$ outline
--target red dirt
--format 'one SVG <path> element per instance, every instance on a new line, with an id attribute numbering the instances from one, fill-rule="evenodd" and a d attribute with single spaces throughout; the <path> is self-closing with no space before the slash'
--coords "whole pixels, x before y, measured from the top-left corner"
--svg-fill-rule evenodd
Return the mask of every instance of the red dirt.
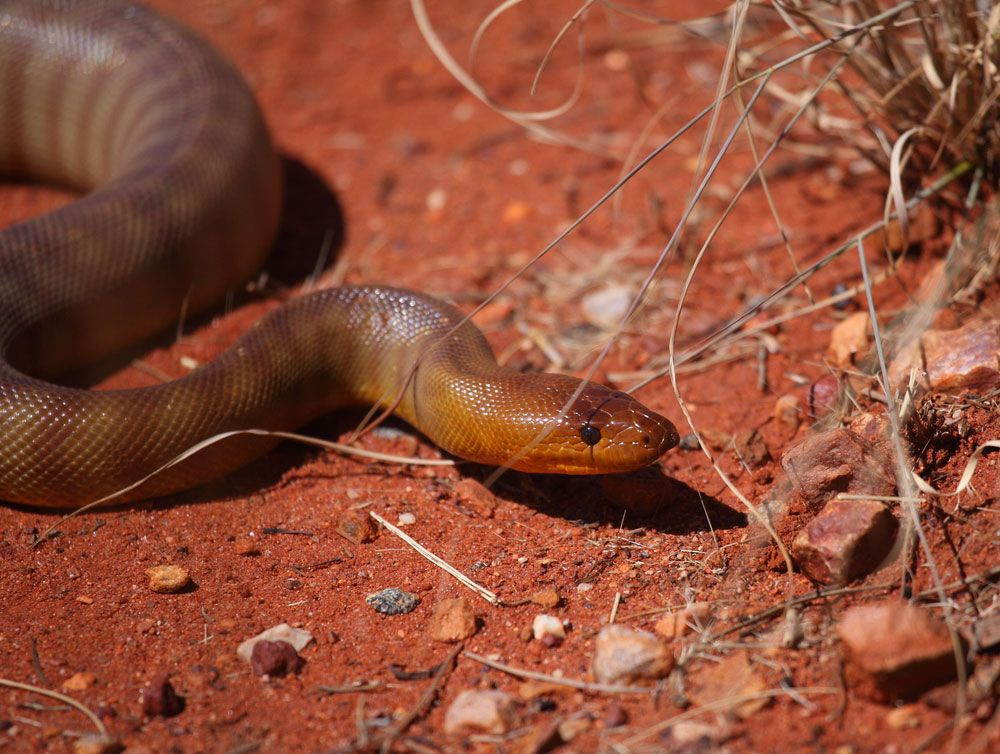
<path id="1" fill-rule="evenodd" d="M 783 601 L 789 582 L 701 451 L 671 451 L 661 465 L 676 480 L 653 515 L 624 511 L 591 479 L 502 477 L 494 504 L 459 496 L 457 484 L 489 470 L 401 468 L 286 446 L 227 480 L 175 499 L 88 513 L 59 526 L 62 535 L 31 550 L 32 536 L 58 522 L 51 512 L 0 507 L 0 677 L 57 688 L 77 672 L 93 673 L 95 683 L 71 694 L 100 713 L 113 734 L 154 751 L 328 751 L 356 737 L 356 716 L 402 715 L 416 705 L 430 680 L 396 681 L 387 667 L 431 668 L 451 651 L 428 636 L 435 602 L 471 594 L 384 530 L 374 542 L 356 545 L 334 533 L 339 513 L 362 504 L 394 523 L 404 511 L 417 519 L 405 532 L 507 601 L 521 600 L 544 586 L 558 589 L 564 604 L 550 611 L 573 624 L 565 643 L 553 648 L 519 638 L 541 607 L 478 605 L 482 626 L 465 648 L 532 671 L 585 679 L 597 632 L 620 594 L 617 622 L 648 629 L 663 609 L 710 601 L 715 631 Z M 154 4 L 198 30 L 233 58 L 255 89 L 282 153 L 291 160 L 288 218 L 266 287 L 232 312 L 186 328 L 184 338 L 110 377 L 103 386 L 132 387 L 186 372 L 182 359 L 209 360 L 288 290 L 279 281 L 300 281 L 315 265 L 328 232 L 336 236 L 339 202 L 345 234 L 324 280 L 380 282 L 423 289 L 470 309 L 618 179 L 621 162 L 571 148 L 539 143 L 474 99 L 445 72 L 420 37 L 406 3 L 231 0 L 180 4 L 160 0 Z M 565 353 L 581 331 L 580 296 L 609 280 L 633 285 L 663 246 L 689 192 L 700 131 L 676 144 L 626 189 L 619 215 L 604 209 L 478 319 L 508 361 L 548 367 L 551 362 L 521 333 L 539 331 Z M 725 639 L 748 647 L 768 686 L 821 687 L 829 692 L 781 697 L 730 726 L 726 746 L 732 750 L 909 751 L 928 740 L 932 750 L 946 746 L 951 732 L 932 738 L 951 717 L 924 704 L 916 707 L 919 726 L 895 731 L 885 722 L 889 708 L 844 693 L 833 622 L 846 604 L 892 593 L 878 589 L 813 604 L 804 611 L 807 642 L 788 650 L 767 639 L 775 619 L 757 624 L 755 635 Z M 621 58 L 599 13 L 588 28 L 583 97 L 557 126 L 580 138 L 602 136 L 621 157 L 659 105 L 669 104 L 645 150 L 712 100 L 723 47 L 680 34 Z M 715 453 L 722 468 L 752 502 L 764 500 L 780 468 L 776 460 L 795 438 L 771 418 L 776 397 L 790 392 L 807 399 L 803 384 L 824 376 L 829 329 L 845 314 L 829 308 L 776 329 L 760 383 L 758 351 L 680 376 L 680 389 L 699 428 L 728 436 L 758 429 L 772 458 L 750 473 L 728 449 Z M 759 187 L 738 204 L 698 274 L 678 333 L 680 348 L 694 343 L 794 272 Z M 771 188 L 800 263 L 811 261 L 881 215 L 886 180 L 873 173 L 855 179 L 837 162 L 820 162 L 772 179 Z M 573 87 L 574 46 L 564 41 L 543 77 L 540 97 L 525 94 L 540 56 L 575 4 L 527 3 L 485 35 L 477 71 L 491 93 L 509 105 L 542 109 L 558 105 Z M 656 697 L 555 693 L 555 708 L 528 701 L 520 713 L 528 731 L 578 713 L 593 713 L 594 723 L 564 750 L 592 751 L 681 712 L 675 688 Z M 945 583 L 977 573 L 996 563 L 995 519 L 989 517 L 997 469 L 984 461 L 976 478 L 980 508 L 924 509 L 932 548 Z M 636 329 L 621 339 L 598 376 L 626 388 L 634 379 L 621 377 L 666 353 L 674 301 L 688 263 L 673 254 Z M 2 751 L 62 751 L 87 724 L 77 713 L 18 706 L 40 698 L 2 690 L 0 719 L 15 725 L 0 737 Z M 240 641 L 282 621 L 309 629 L 316 637 L 301 675 L 263 682 L 234 653 Z M 462 748 L 441 731 L 446 707 L 463 689 L 497 687 L 517 695 L 518 680 L 461 657 L 430 712 L 417 718 L 406 734 L 447 751 Z M 431 2 L 431 17 L 459 61 L 489 5 Z M 1000 427 L 994 414 L 970 413 L 972 432 L 937 468 L 932 484 L 953 488 L 970 450 Z M 903 305 L 943 242 L 935 241 L 877 293 L 883 316 Z M 0 222 L 26 217 L 69 197 L 39 187 L 8 187 L 0 195 Z M 145 719 L 139 689 L 163 673 L 186 700 L 184 712 L 167 719 Z M 364 596 L 390 585 L 418 594 L 423 602 L 413 613 L 393 618 L 375 613 Z M 180 594 L 156 594 L 146 589 L 144 569 L 164 562 L 188 569 L 195 586 Z M 861 279 L 853 251 L 808 282 L 818 298 Z M 666 378 L 640 391 L 640 398 L 688 431 Z M 381 451 L 437 456 L 431 445 L 382 432 L 362 442 Z M 742 139 L 715 186 L 736 186 L 753 159 Z M 962 720 L 963 734 L 986 748 L 997 745 L 996 731 L 972 715 Z M 339 415 L 310 428 L 313 435 L 345 436 L 360 417 Z M 382 691 L 325 695 L 316 689 L 357 681 L 384 682 Z M 702 239 L 726 201 L 715 194 L 693 238 Z M 627 729 L 604 730 L 602 720 L 614 705 L 628 712 Z M 659 11 L 677 18 L 705 11 L 692 0 Z M 247 536 L 258 541 L 259 555 L 239 555 Z M 791 583 L 800 595 L 814 587 L 797 573 Z M 931 585 L 925 568 L 918 569 L 915 591 Z M 805 165 L 800 155 L 781 153 L 780 164 Z M 708 664 L 692 658 L 687 671 L 696 677 Z M 899 574 L 896 567 L 868 579 L 875 584 Z M 879 249 L 868 250 L 873 268 L 885 266 Z M 513 735 L 495 750 L 512 751 L 519 740 Z M 643 745 L 673 746 L 654 735 Z M 809 303 L 800 288 L 793 304 Z"/>

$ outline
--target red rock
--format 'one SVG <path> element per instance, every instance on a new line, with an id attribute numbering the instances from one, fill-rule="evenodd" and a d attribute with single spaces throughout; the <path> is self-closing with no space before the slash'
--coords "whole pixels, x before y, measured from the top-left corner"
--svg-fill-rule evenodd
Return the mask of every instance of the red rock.
<path id="1" fill-rule="evenodd" d="M 349 510 L 340 515 L 336 527 L 336 533 L 357 545 L 373 541 L 377 538 L 378 530 L 375 522 L 365 511 Z"/>
<path id="2" fill-rule="evenodd" d="M 667 640 L 672 640 L 683 636 L 690 630 L 694 628 L 702 628 L 706 626 L 710 617 L 711 605 L 707 602 L 696 602 L 683 609 L 676 612 L 665 615 L 655 623 L 653 628 L 654 632 Z"/>
<path id="3" fill-rule="evenodd" d="M 836 410 L 840 399 L 840 382 L 836 376 L 828 374 L 812 383 L 809 388 L 808 401 L 809 416 L 815 420 L 822 418 Z"/>
<path id="4" fill-rule="evenodd" d="M 898 525 L 896 518 L 883 503 L 875 501 L 830 500 L 820 512 L 795 538 L 792 544 L 791 553 L 804 573 L 814 580 L 826 584 L 843 584 L 868 574 L 878 566 L 890 551 Z"/>
<path id="5" fill-rule="evenodd" d="M 946 625 L 928 610 L 909 603 L 885 602 L 849 608 L 840 619 L 837 630 L 844 647 L 847 661 L 845 673 L 851 686 L 860 693 L 880 701 L 913 700 L 927 690 L 955 679 L 957 675 L 956 659 L 951 638 Z"/>
<path id="6" fill-rule="evenodd" d="M 497 504 L 497 500 L 490 490 L 476 480 L 469 478 L 463 478 L 456 485 L 455 489 L 460 499 L 468 503 L 475 512 L 484 518 L 490 518 L 494 516 Z"/>
<path id="7" fill-rule="evenodd" d="M 164 717 L 171 717 L 181 713 L 185 706 L 185 699 L 177 694 L 167 676 L 157 676 L 142 691 L 142 710 L 149 717 L 159 716 Z"/>
<path id="8" fill-rule="evenodd" d="M 799 398 L 795 395 L 787 394 L 778 398 L 775 402 L 773 409 L 773 415 L 776 421 L 785 426 L 793 433 L 798 429 L 801 419 L 801 410 Z"/>
<path id="9" fill-rule="evenodd" d="M 290 673 L 297 675 L 305 665 L 305 660 L 300 657 L 292 645 L 284 641 L 277 641 L 261 640 L 254 644 L 251 656 L 251 669 L 254 674 L 259 676 L 282 677 Z"/>
<path id="10" fill-rule="evenodd" d="M 786 451 L 780 460 L 794 491 L 810 510 L 819 510 L 830 498 L 839 493 L 861 494 L 876 497 L 891 495 L 895 489 L 895 481 L 890 462 L 871 443 L 853 432 L 840 428 L 813 435 Z"/>
<path id="11" fill-rule="evenodd" d="M 943 392 L 963 390 L 983 391 L 1000 386 L 1000 372 L 997 367 L 1000 354 L 1000 321 L 991 320 L 974 320 L 959 329 L 926 332 L 921 339 L 929 384 L 932 390 Z"/>
<path id="12" fill-rule="evenodd" d="M 561 603 L 561 598 L 557 591 L 553 588 L 546 588 L 536 592 L 530 597 L 530 601 L 534 604 L 547 609 L 551 609 L 556 607 Z"/>
<path id="13" fill-rule="evenodd" d="M 735 435 L 733 443 L 735 451 L 739 460 L 751 470 L 757 469 L 765 465 L 771 458 L 768 448 L 760 434 L 755 429 Z"/>
<path id="14" fill-rule="evenodd" d="M 475 611 L 470 601 L 464 598 L 442 600 L 435 607 L 430 629 L 431 637 L 434 641 L 449 642 L 456 642 L 472 637 L 476 632 L 477 628 Z"/>

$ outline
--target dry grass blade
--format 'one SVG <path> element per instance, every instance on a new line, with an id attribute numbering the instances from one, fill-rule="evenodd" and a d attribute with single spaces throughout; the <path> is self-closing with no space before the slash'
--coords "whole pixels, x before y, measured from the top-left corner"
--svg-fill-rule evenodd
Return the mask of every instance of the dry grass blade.
<path id="1" fill-rule="evenodd" d="M 106 737 L 108 733 L 105 726 L 95 713 L 72 697 L 47 689 L 3 678 L 0 678 L 0 686 L 28 692 L 44 696 L 71 706 L 89 719 L 101 736 Z"/>

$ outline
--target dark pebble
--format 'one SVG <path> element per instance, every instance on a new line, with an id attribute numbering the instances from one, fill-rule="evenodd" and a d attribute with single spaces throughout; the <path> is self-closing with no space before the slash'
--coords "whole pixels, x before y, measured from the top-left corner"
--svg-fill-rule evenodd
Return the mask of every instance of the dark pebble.
<path id="1" fill-rule="evenodd" d="M 251 670 L 257 676 L 282 677 L 290 673 L 297 675 L 305 665 L 305 660 L 299 656 L 292 645 L 284 641 L 276 641 L 260 640 L 254 644 L 251 656 Z"/>
<path id="2" fill-rule="evenodd" d="M 368 595 L 364 600 L 378 612 L 387 615 L 397 615 L 412 612 L 421 600 L 417 596 L 393 587 Z"/>
<path id="3" fill-rule="evenodd" d="M 145 687 L 142 692 L 142 710 L 149 717 L 159 716 L 164 717 L 171 717 L 181 713 L 186 705 L 183 697 L 179 696 L 169 681 L 167 676 L 158 676 Z"/>
<path id="4" fill-rule="evenodd" d="M 604 729 L 611 729 L 616 728 L 626 724 L 628 720 L 628 714 L 620 705 L 612 704 L 606 711 L 603 719 Z"/>

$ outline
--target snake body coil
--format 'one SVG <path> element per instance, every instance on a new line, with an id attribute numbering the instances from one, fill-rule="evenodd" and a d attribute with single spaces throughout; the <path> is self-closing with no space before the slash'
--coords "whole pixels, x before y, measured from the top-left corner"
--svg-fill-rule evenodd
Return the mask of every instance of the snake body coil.
<path id="1" fill-rule="evenodd" d="M 166 327 L 186 302 L 191 310 L 202 309 L 257 269 L 275 233 L 282 203 L 279 164 L 255 101 L 233 67 L 193 34 L 145 8 L 117 1 L 11 0 L 0 2 L 0 172 L 72 186 L 91 193 L 51 213 L 0 231 L 0 500 L 63 508 L 92 501 L 130 485 L 211 435 L 245 428 L 288 429 L 341 405 L 400 401 L 395 411 L 444 449 L 465 458 L 499 466 L 520 455 L 514 469 L 595 474 L 646 466 L 678 440 L 673 425 L 625 395 L 588 382 L 567 406 L 582 384 L 570 376 L 514 373 L 497 365 L 483 335 L 469 323 L 445 337 L 462 318 L 453 308 L 420 294 L 385 287 L 350 287 L 320 291 L 294 300 L 269 314 L 215 361 L 174 382 L 132 390 L 98 391 L 63 387 L 43 378 L 100 357 Z M 160 474 L 120 499 L 136 499 L 186 489 L 232 470 L 270 447 L 269 439 L 241 437 L 223 441 Z"/>

